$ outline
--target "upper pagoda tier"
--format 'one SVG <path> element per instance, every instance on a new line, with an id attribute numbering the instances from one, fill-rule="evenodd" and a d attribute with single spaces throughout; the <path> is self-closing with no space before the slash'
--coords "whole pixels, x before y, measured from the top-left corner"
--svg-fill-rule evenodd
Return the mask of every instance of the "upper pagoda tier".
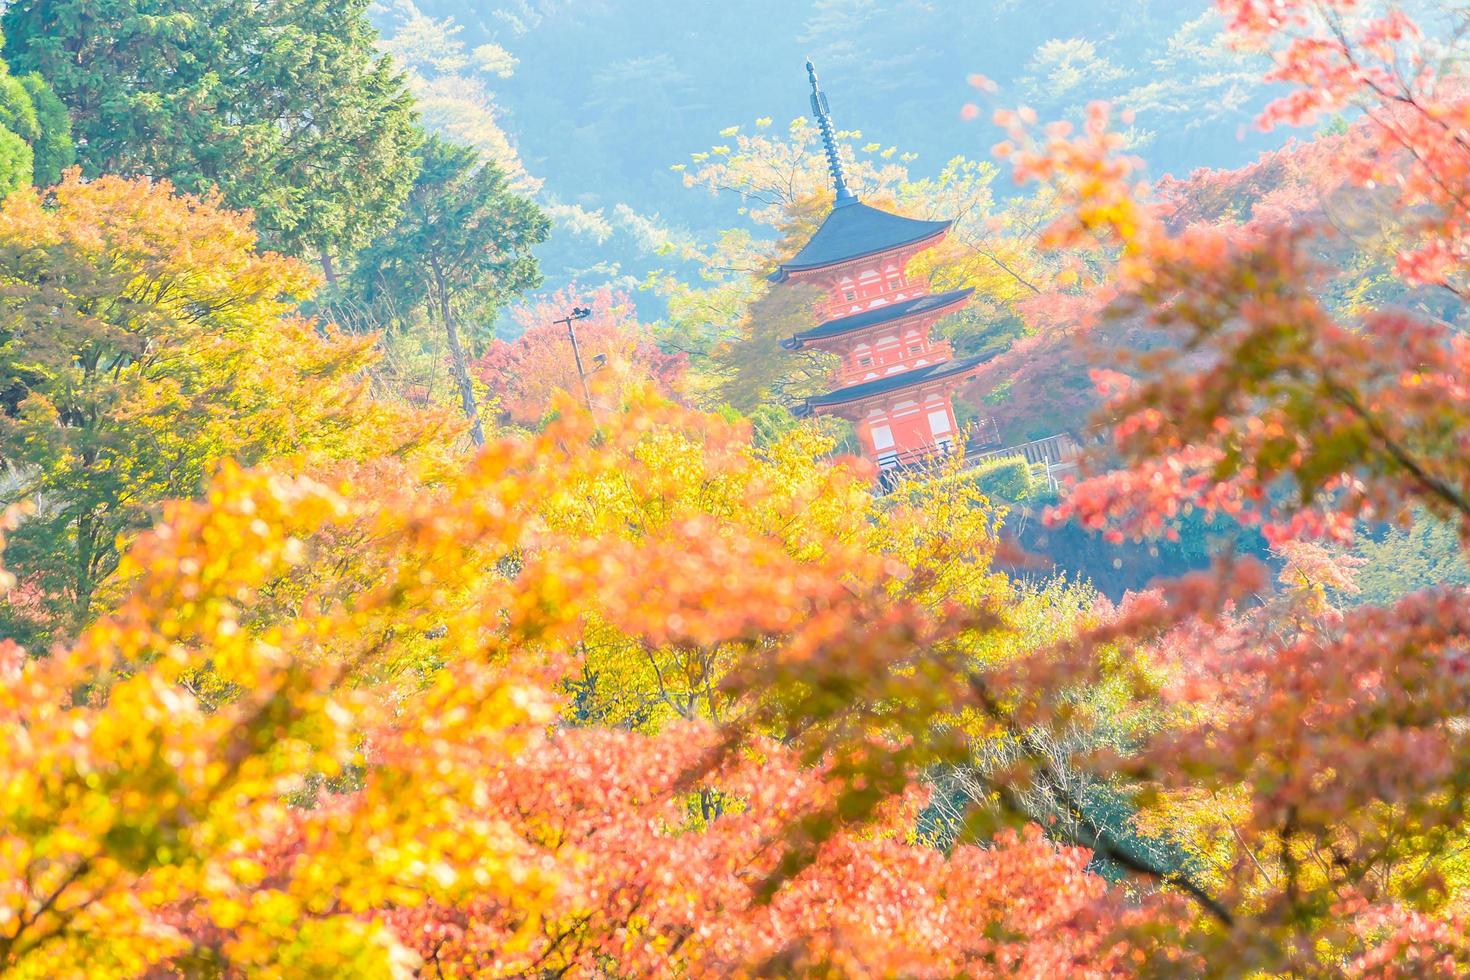
<path id="1" fill-rule="evenodd" d="M 780 265 L 770 279 L 783 283 L 796 274 L 831 268 L 858 259 L 901 249 L 919 251 L 943 237 L 952 225 L 953 221 L 927 221 L 900 216 L 864 204 L 851 197 L 846 203 L 835 206 L 814 235 L 792 259 Z"/>

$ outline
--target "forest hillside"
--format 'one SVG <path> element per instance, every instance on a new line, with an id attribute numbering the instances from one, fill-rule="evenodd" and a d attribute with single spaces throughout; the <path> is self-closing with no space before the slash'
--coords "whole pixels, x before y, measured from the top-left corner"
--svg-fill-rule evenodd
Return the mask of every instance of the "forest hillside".
<path id="1" fill-rule="evenodd" d="M 9 0 L 0 24 L 0 978 L 1458 977 L 1470 972 L 1470 11 L 1448 0 L 809 0 L 695 3 L 660 0 Z"/>

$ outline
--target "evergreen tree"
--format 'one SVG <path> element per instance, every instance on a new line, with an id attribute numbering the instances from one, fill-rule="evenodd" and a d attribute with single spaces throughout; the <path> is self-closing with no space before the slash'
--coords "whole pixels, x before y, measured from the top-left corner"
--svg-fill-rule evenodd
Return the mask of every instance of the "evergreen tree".
<path id="1" fill-rule="evenodd" d="M 43 79 L 34 73 L 19 77 L 13 75 L 5 62 L 0 59 L 0 197 L 33 182 L 48 185 L 58 181 L 63 170 L 75 162 L 75 149 L 71 139 L 70 124 L 65 108 Z"/>
<path id="2" fill-rule="evenodd" d="M 266 246 L 317 258 L 331 279 L 334 261 L 364 245 L 390 224 L 413 180 L 416 133 L 411 98 L 390 62 L 374 50 L 375 33 L 366 19 L 367 0 L 268 0 L 248 4 L 219 0 L 182 4 L 169 0 L 20 0 L 5 10 L 6 54 L 19 71 L 41 73 L 70 110 L 85 174 L 163 177 L 190 193 L 220 192 L 228 206 L 253 209 Z"/>
<path id="3" fill-rule="evenodd" d="M 37 133 L 31 141 L 34 168 L 33 179 L 39 185 L 48 186 L 59 182 L 64 171 L 77 163 L 76 148 L 72 138 L 70 119 L 65 105 L 40 75 L 33 72 L 18 78 L 30 98 L 37 123 Z"/>
<path id="4" fill-rule="evenodd" d="M 0 196 L 4 196 L 21 187 L 27 186 L 31 183 L 34 168 L 32 148 L 24 139 L 12 130 L 0 123 Z"/>
<path id="5" fill-rule="evenodd" d="M 444 328 L 461 403 L 477 445 L 484 442 L 460 321 L 468 309 L 487 315 L 513 294 L 540 284 L 541 276 L 531 249 L 548 238 L 550 220 L 534 203 L 510 191 L 505 174 L 495 163 L 481 160 L 474 150 L 431 137 L 420 150 L 420 173 L 395 228 L 363 254 L 352 283 L 354 291 L 368 304 L 397 317 L 421 309 Z"/>

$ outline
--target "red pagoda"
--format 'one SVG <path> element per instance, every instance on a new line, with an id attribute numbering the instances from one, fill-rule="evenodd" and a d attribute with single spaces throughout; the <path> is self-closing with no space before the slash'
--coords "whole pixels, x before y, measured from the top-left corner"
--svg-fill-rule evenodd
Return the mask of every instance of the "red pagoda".
<path id="1" fill-rule="evenodd" d="M 909 260 L 942 240 L 954 222 L 913 220 L 863 204 L 847 186 L 826 98 L 820 89 L 813 64 L 807 61 L 812 109 L 822 135 L 835 191 L 834 207 L 811 239 L 771 277 L 774 281 L 810 283 L 825 289 L 824 321 L 782 343 L 786 349 L 817 348 L 839 356 L 838 389 L 808 399 L 797 414 L 831 414 L 853 421 L 866 454 L 885 471 L 950 451 L 960 436 L 951 399 L 955 390 L 973 377 L 984 356 L 955 360 L 949 341 L 932 339 L 931 332 L 938 319 L 966 305 L 971 288 L 935 294 L 906 274 Z"/>

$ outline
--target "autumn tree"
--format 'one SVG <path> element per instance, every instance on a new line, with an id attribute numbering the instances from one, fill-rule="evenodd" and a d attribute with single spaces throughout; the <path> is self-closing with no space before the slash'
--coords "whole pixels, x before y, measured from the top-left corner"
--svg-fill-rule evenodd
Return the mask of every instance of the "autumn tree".
<path id="1" fill-rule="evenodd" d="M 40 72 L 69 110 L 84 173 L 165 178 L 184 191 L 201 194 L 219 191 L 228 207 L 253 210 L 266 246 L 319 261 L 330 279 L 334 266 L 390 226 L 413 180 L 417 140 L 411 99 L 392 64 L 374 50 L 376 34 L 366 19 L 367 0 L 242 4 L 219 0 L 162 8 L 147 2 L 106 3 L 95 0 L 11 3 L 4 13 L 5 54 L 17 72 Z"/>
<path id="2" fill-rule="evenodd" d="M 299 262 L 258 250 L 247 217 L 224 209 L 218 201 L 174 194 L 167 184 L 107 178 L 85 183 L 73 175 L 49 192 L 18 191 L 0 206 L 0 379 L 4 408 L 0 426 L 0 456 L 6 465 L 6 502 L 27 502 L 33 509 L 13 535 L 9 564 L 22 583 L 5 604 L 8 634 L 70 632 L 88 621 L 95 595 L 117 568 L 119 539 L 150 522 L 161 499 L 192 496 L 222 458 L 251 462 L 288 452 L 350 453 L 369 445 L 363 426 L 383 427 L 373 452 L 406 447 L 415 440 L 387 406 L 367 403 L 357 377 L 372 360 L 371 341 L 347 338 L 293 314 L 294 303 L 309 294 L 315 280 Z"/>
<path id="3" fill-rule="evenodd" d="M 495 163 L 481 159 L 474 150 L 431 137 L 421 147 L 419 174 L 396 225 L 365 253 L 353 275 L 352 288 L 365 304 L 380 311 L 381 323 L 425 312 L 444 333 L 461 408 L 476 446 L 485 442 L 478 401 L 469 365 L 483 336 L 466 336 L 466 318 L 475 317 L 483 328 L 510 297 L 541 282 L 532 248 L 547 238 L 550 221 L 533 203 L 510 190 L 505 174 Z"/>
<path id="4" fill-rule="evenodd" d="M 14 913 L 0 928 L 0 958 L 18 974 L 225 970 L 322 974 L 417 969 L 430 976 L 510 975 L 528 972 L 725 973 L 755 970 L 1006 974 L 1117 966 L 1134 951 L 1115 934 L 1124 914 L 1079 849 L 1058 849 L 1034 828 L 946 854 L 907 839 L 921 795 L 904 791 L 923 769 L 964 745 L 954 737 L 895 738 L 975 704 L 953 682 L 1011 627 L 996 616 L 1006 582 L 987 570 L 994 518 L 969 492 L 891 507 L 872 497 L 866 468 L 820 462 L 799 441 L 769 452 L 752 451 L 745 428 L 655 402 L 595 423 L 569 399 L 544 433 L 493 441 L 462 469 L 350 462 L 221 470 L 201 500 L 168 505 L 160 525 L 132 543 L 112 610 L 54 656 L 32 660 L 8 645 L 0 719 L 27 737 L 0 761 L 8 787 L 0 893 Z M 664 707 L 635 726 L 598 724 L 583 710 L 617 690 Z"/>
<path id="5" fill-rule="evenodd" d="M 1193 587 L 1194 602 L 1138 610 L 1125 632 L 1147 657 L 1186 712 L 1149 738 L 1136 765 L 1165 816 L 1189 837 L 1200 868 L 1186 887 L 1202 914 L 1176 941 L 1226 959 L 1238 969 L 1313 975 L 1401 971 L 1450 977 L 1466 969 L 1467 880 L 1462 861 L 1465 792 L 1465 588 L 1449 581 L 1347 610 L 1333 608 L 1331 595 L 1353 594 L 1355 565 L 1339 551 L 1373 522 L 1407 523 L 1426 512 L 1470 537 L 1470 475 L 1465 466 L 1467 346 L 1463 329 L 1413 309 L 1339 304 L 1316 260 L 1317 242 L 1335 228 L 1288 220 L 1170 226 L 1168 210 L 1137 194 L 1133 165 L 1099 105 L 1082 132 L 1036 131 L 1008 116 L 1017 168 L 1063 187 L 1068 207 L 1049 235 L 1056 244 L 1104 240 L 1118 253 L 1117 292 L 1108 317 L 1139 317 L 1175 340 L 1131 360 L 1128 373 L 1099 372 L 1119 468 L 1097 474 L 1071 491 L 1056 513 L 1117 536 L 1167 534 L 1178 516 L 1197 509 L 1260 524 L 1278 557 L 1280 586 L 1269 597 L 1252 572 L 1252 604 L 1240 604 L 1241 582 L 1229 571 Z M 1400 10 L 1360 11 L 1357 4 L 1221 2 L 1239 36 L 1276 59 L 1272 79 L 1293 85 L 1265 113 L 1265 122 L 1305 122 L 1322 110 L 1357 105 L 1367 116 L 1354 151 L 1338 160 L 1340 179 L 1389 196 L 1398 242 L 1396 273 L 1405 288 L 1461 289 L 1466 149 L 1443 121 L 1465 113 L 1464 84 L 1452 64 L 1443 75 L 1430 67 L 1433 48 Z M 1094 669 L 1070 657 L 1062 671 L 1075 679 Z"/>
<path id="6" fill-rule="evenodd" d="M 0 212 L 13 225 L 10 330 L 33 332 L 2 347 L 15 446 L 62 445 L 30 465 L 44 475 L 106 457 L 106 480 L 141 471 L 185 436 L 304 452 L 249 468 L 223 462 L 203 493 L 162 506 L 156 527 L 133 534 L 93 618 L 44 657 L 0 641 L 0 966 L 20 976 L 180 974 L 663 975 L 1463 975 L 1470 966 L 1468 593 L 1450 583 L 1340 610 L 1361 563 L 1341 553 L 1365 526 L 1431 517 L 1470 541 L 1470 350 L 1464 330 L 1421 307 L 1380 309 L 1377 289 L 1333 291 L 1319 265 L 1332 211 L 1313 203 L 1320 173 L 1286 170 L 1246 221 L 1213 195 L 1232 181 L 1212 176 L 1198 197 L 1148 192 L 1101 105 L 1078 131 L 1007 113 L 1004 155 L 1052 196 L 1039 267 L 1058 272 L 1047 315 L 1147 335 L 1114 370 L 1094 371 L 1112 443 L 1052 512 L 1115 537 L 1166 535 L 1200 512 L 1261 526 L 1275 567 L 1236 558 L 1113 605 L 1069 583 L 1017 583 L 999 569 L 1023 562 L 1002 541 L 1003 514 L 961 467 L 875 495 L 866 463 L 829 460 L 831 442 L 805 426 L 755 442 L 748 425 L 624 389 L 618 411 L 587 412 L 563 395 L 542 430 L 500 435 L 454 465 L 327 444 L 355 432 L 381 446 L 392 426 L 349 416 L 350 386 L 327 366 L 364 350 L 281 315 L 304 274 L 296 263 L 256 253 L 244 222 L 213 205 L 113 179 L 13 197 Z M 1463 290 L 1467 151 L 1452 124 L 1468 111 L 1453 61 L 1441 78 L 1408 18 L 1363 13 L 1355 0 L 1220 0 L 1236 32 L 1275 59 L 1287 92 L 1268 120 L 1353 104 L 1368 114 L 1341 180 L 1388 197 L 1395 273 L 1405 289 Z M 427 197 L 403 255 L 432 255 L 434 221 Z M 717 311 L 755 306 L 749 275 L 715 296 Z M 447 154 L 450 205 L 478 174 Z M 3 522 L 21 556 L 30 518 L 13 508 Z M 209 427 L 203 391 L 233 412 L 231 426 Z M 176 231 L 203 221 L 233 249 Z M 341 418 L 295 443 L 279 430 Z M 412 280 L 386 257 L 379 288 Z M 294 378 L 260 355 L 302 357 Z M 64 328 L 85 341 L 66 349 L 46 331 Z M 1 582 L 22 602 L 30 575 Z"/>
<path id="7" fill-rule="evenodd" d="M 1342 129 L 1291 142 L 1237 169 L 1199 169 L 1183 177 L 1162 176 L 1151 190 L 1160 219 L 1172 230 L 1183 231 L 1193 225 L 1212 226 L 1248 236 L 1287 226 L 1301 230 L 1301 248 L 1324 272 L 1316 291 L 1337 315 L 1352 315 L 1387 304 L 1412 305 L 1433 316 L 1454 317 L 1452 296 L 1408 283 L 1393 275 L 1397 250 L 1406 232 L 1391 194 L 1352 180 L 1341 161 L 1369 155 L 1377 138 L 1369 120 L 1358 120 Z M 1089 376 L 1095 368 L 1120 368 L 1136 354 L 1175 341 L 1141 316 L 1122 317 L 1109 307 L 1116 295 L 1115 265 L 1118 254 L 1113 242 L 1084 237 L 1071 239 L 1053 254 L 1058 274 L 1015 305 L 1025 323 L 1025 333 L 984 368 L 972 392 L 986 403 L 984 411 L 1003 430 L 1023 439 L 1086 429 L 1102 403 Z M 1038 213 L 1038 233 L 1055 214 Z M 1048 196 L 1057 190 L 1047 178 Z"/>
<path id="8" fill-rule="evenodd" d="M 581 385 L 565 324 L 555 322 L 577 307 L 591 309 L 591 316 L 575 322 L 584 367 L 595 390 L 595 402 L 599 408 L 620 410 L 629 391 L 652 386 L 666 396 L 676 395 L 683 382 L 684 355 L 665 352 L 658 346 L 648 326 L 640 322 L 631 296 L 607 287 L 585 294 L 570 286 L 551 295 L 513 307 L 509 316 L 522 333 L 513 341 L 494 340 L 471 367 L 509 419 L 519 425 L 535 425 L 550 411 L 557 392 L 580 393 Z"/>

